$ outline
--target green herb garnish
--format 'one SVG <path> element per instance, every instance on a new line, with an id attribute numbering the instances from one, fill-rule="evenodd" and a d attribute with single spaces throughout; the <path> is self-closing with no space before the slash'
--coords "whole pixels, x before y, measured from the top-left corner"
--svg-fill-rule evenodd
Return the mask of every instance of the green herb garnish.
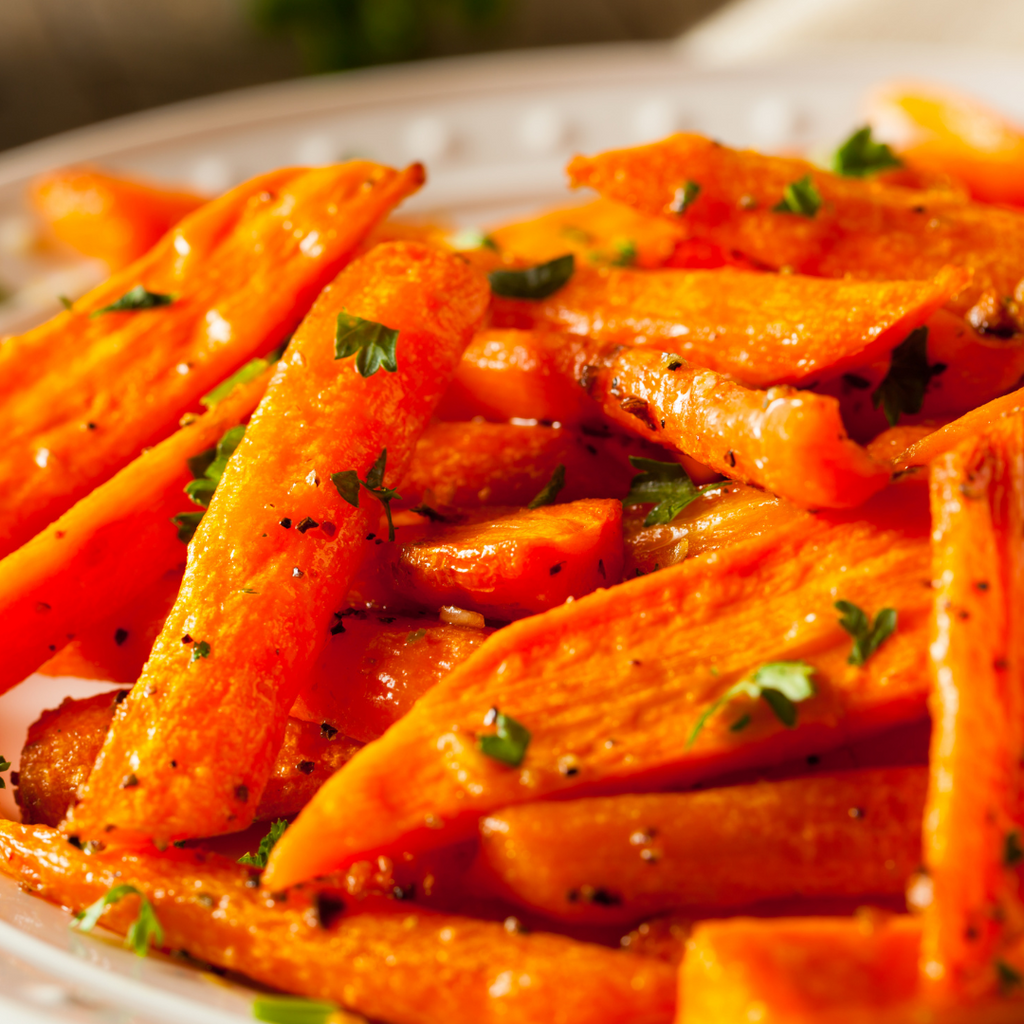
<path id="1" fill-rule="evenodd" d="M 819 210 L 822 204 L 822 199 L 809 173 L 801 179 L 786 186 L 783 193 L 783 199 L 772 208 L 773 212 L 803 216 L 809 218 L 813 218 Z"/>
<path id="2" fill-rule="evenodd" d="M 1024 976 L 1013 967 L 1002 960 L 995 960 L 994 965 L 1001 994 L 1006 995 L 1011 991 L 1021 986 L 1024 981 Z"/>
<path id="3" fill-rule="evenodd" d="M 386 465 L 387 451 L 385 447 L 376 461 L 368 472 L 365 480 L 360 480 L 355 470 L 348 470 L 332 474 L 330 478 L 342 498 L 355 507 L 359 507 L 359 494 L 361 486 L 379 500 L 384 507 L 389 529 L 389 541 L 394 541 L 395 535 L 390 505 L 391 500 L 401 497 L 395 489 L 383 487 Z"/>
<path id="4" fill-rule="evenodd" d="M 172 304 L 176 299 L 176 295 L 151 292 L 140 284 L 134 287 L 124 294 L 114 302 L 91 313 L 92 318 L 112 312 L 139 311 Z"/>
<path id="5" fill-rule="evenodd" d="M 895 630 L 897 623 L 897 611 L 892 608 L 885 608 L 878 612 L 873 623 L 865 612 L 859 607 L 851 602 L 840 600 L 833 605 L 841 614 L 839 621 L 840 626 L 853 637 L 854 643 L 847 662 L 852 665 L 863 666 L 870 657 Z"/>
<path id="6" fill-rule="evenodd" d="M 572 253 L 542 264 L 519 270 L 495 270 L 488 275 L 491 289 L 493 293 L 502 297 L 539 300 L 548 297 L 565 285 L 573 275 L 575 268 L 575 258 Z"/>
<path id="7" fill-rule="evenodd" d="M 555 468 L 548 482 L 542 489 L 527 505 L 530 510 L 553 504 L 558 494 L 565 487 L 565 465 L 559 464 Z"/>
<path id="8" fill-rule="evenodd" d="M 852 177 L 861 177 L 904 166 L 888 145 L 873 140 L 870 125 L 855 131 L 837 150 L 832 157 L 831 168 L 836 174 Z"/>
<path id="9" fill-rule="evenodd" d="M 197 512 L 191 512 L 179 513 L 169 519 L 177 528 L 177 535 L 179 540 L 186 544 L 190 542 L 204 514 L 202 511 Z"/>
<path id="10" fill-rule="evenodd" d="M 71 310 L 73 307 L 73 301 L 66 295 L 60 293 L 57 297 L 60 303 L 65 310 Z M 4 296 L 2 288 L 0 288 L 0 302 Z"/>
<path id="11" fill-rule="evenodd" d="M 633 477 L 630 490 L 623 503 L 627 507 L 643 504 L 653 503 L 654 507 L 645 518 L 644 527 L 669 524 L 690 504 L 707 490 L 722 486 L 718 483 L 696 487 L 682 466 L 671 462 L 667 463 L 630 455 L 630 462 L 635 468 L 644 471 Z"/>
<path id="12" fill-rule="evenodd" d="M 271 851 L 288 827 L 288 821 L 284 819 L 278 819 L 272 823 L 268 832 L 261 840 L 255 854 L 245 854 L 237 860 L 239 864 L 254 866 L 261 870 L 265 868 Z"/>
<path id="13" fill-rule="evenodd" d="M 709 718 L 728 702 L 741 695 L 755 700 L 759 698 L 765 700 L 780 722 L 788 728 L 793 728 L 797 720 L 797 704 L 814 696 L 816 691 L 811 678 L 815 669 L 804 662 L 773 662 L 762 665 L 751 674 L 729 687 L 721 697 L 708 706 L 698 719 L 687 742 L 687 750 L 692 746 Z M 744 716 L 731 727 L 732 731 L 738 731 L 748 724 L 750 716 Z"/>
<path id="14" fill-rule="evenodd" d="M 184 491 L 195 504 L 207 508 L 219 483 L 228 461 L 245 434 L 246 426 L 241 424 L 231 428 L 224 433 L 214 449 L 209 449 L 188 460 L 189 469 L 197 477 L 184 486 Z"/>
<path id="15" fill-rule="evenodd" d="M 0 755 L 0 773 L 8 771 L 11 767 L 11 763 L 2 755 Z M 6 781 L 2 778 L 0 778 L 0 789 L 6 789 Z"/>
<path id="16" fill-rule="evenodd" d="M 339 1008 L 336 1004 L 330 1002 L 292 997 L 259 997 L 253 1003 L 253 1018 L 271 1024 L 326 1024 L 332 1014 L 338 1012 Z"/>
<path id="17" fill-rule="evenodd" d="M 697 198 L 701 190 L 701 186 L 696 182 L 688 180 L 681 187 L 677 189 L 670 205 L 670 211 L 678 215 L 685 213 Z"/>
<path id="18" fill-rule="evenodd" d="M 145 956 L 150 945 L 159 946 L 163 943 L 164 933 L 150 901 L 139 889 L 129 884 L 121 884 L 112 888 L 100 899 L 84 910 L 76 914 L 71 926 L 88 933 L 95 927 L 106 907 L 115 904 L 127 895 L 137 895 L 140 901 L 138 914 L 128 929 L 125 939 L 125 945 L 140 956 Z"/>
<path id="19" fill-rule="evenodd" d="M 399 331 L 345 312 L 338 313 L 335 341 L 335 360 L 356 354 L 355 367 L 362 377 L 370 377 L 382 367 L 390 373 L 397 372 L 396 347 Z"/>
<path id="20" fill-rule="evenodd" d="M 920 412 L 925 394 L 932 378 L 944 372 L 948 367 L 943 363 L 929 364 L 927 356 L 928 326 L 923 326 L 913 330 L 904 341 L 892 350 L 890 366 L 886 376 L 872 394 L 872 404 L 876 408 L 881 405 L 890 426 L 895 426 L 901 414 L 916 414 Z"/>
<path id="21" fill-rule="evenodd" d="M 201 658 L 208 658 L 211 650 L 209 643 L 206 641 L 199 641 L 193 645 L 191 653 L 191 662 L 195 662 Z"/>
<path id="22" fill-rule="evenodd" d="M 280 360 L 290 340 L 290 336 L 285 342 L 265 357 L 255 358 L 251 360 L 205 395 L 200 398 L 200 402 L 205 408 L 210 408 L 218 404 L 230 395 L 235 388 L 255 379 Z"/>
<path id="23" fill-rule="evenodd" d="M 477 748 L 485 755 L 511 767 L 518 767 L 522 762 L 531 739 L 531 733 L 518 721 L 492 708 L 485 719 L 485 725 L 495 724 L 496 734 L 477 736 Z"/>
<path id="24" fill-rule="evenodd" d="M 426 629 L 421 628 L 408 634 L 405 641 L 406 644 L 412 644 L 426 636 Z"/>
<path id="25" fill-rule="evenodd" d="M 635 242 L 629 239 L 618 239 L 613 244 L 616 254 L 611 263 L 616 266 L 627 267 L 635 265 L 638 252 Z"/>

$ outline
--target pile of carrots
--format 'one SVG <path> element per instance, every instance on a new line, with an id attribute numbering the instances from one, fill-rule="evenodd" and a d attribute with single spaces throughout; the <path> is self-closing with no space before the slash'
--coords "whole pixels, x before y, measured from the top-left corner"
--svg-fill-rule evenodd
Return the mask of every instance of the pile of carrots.
<path id="1" fill-rule="evenodd" d="M 255 1016 L 282 1024 L 325 1021 L 763 1024 L 996 1024 L 1024 1018 L 1024 388 L 1024 134 L 964 97 L 890 88 L 873 98 L 872 123 L 901 128 L 885 145 L 865 127 L 838 149 L 829 171 L 800 159 L 735 150 L 694 134 L 571 161 L 568 177 L 600 198 L 481 234 L 470 249 L 444 228 L 389 219 L 426 173 L 365 162 L 266 173 L 211 201 L 82 168 L 37 182 L 32 198 L 50 233 L 111 266 L 111 278 L 41 327 L 0 341 L 0 693 L 37 671 L 128 684 L 46 712 L 30 729 L 15 778 L 23 822 L 0 821 L 0 871 L 75 914 L 73 926 L 121 931 L 136 951 L 178 952 L 291 995 L 255 1000 Z M 246 856 L 224 854 L 239 832 Z"/>

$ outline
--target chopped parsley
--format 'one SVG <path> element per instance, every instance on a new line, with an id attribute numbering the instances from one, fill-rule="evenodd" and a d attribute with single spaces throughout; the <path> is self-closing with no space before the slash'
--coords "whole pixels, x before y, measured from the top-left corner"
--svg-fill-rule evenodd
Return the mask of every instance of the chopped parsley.
<path id="1" fill-rule="evenodd" d="M 788 728 L 793 728 L 796 724 L 798 714 L 796 705 L 814 696 L 816 691 L 811 678 L 815 670 L 812 666 L 800 661 L 766 663 L 727 689 L 723 695 L 707 707 L 697 720 L 687 742 L 687 750 L 692 746 L 709 718 L 725 705 L 738 696 L 746 696 L 754 700 L 759 698 L 765 701 L 782 724 Z M 739 731 L 749 723 L 750 715 L 745 715 L 731 726 L 731 731 Z"/>
<path id="2" fill-rule="evenodd" d="M 208 658 L 211 650 L 209 643 L 206 641 L 198 641 L 192 648 L 190 661 L 194 662 L 202 658 Z"/>
<path id="3" fill-rule="evenodd" d="M 995 960 L 994 965 L 1001 994 L 1005 995 L 1021 986 L 1024 981 L 1024 976 L 1013 967 L 1002 960 Z"/>
<path id="4" fill-rule="evenodd" d="M 553 504 L 558 494 L 565 487 L 565 465 L 559 464 L 555 468 L 548 482 L 542 489 L 527 505 L 530 510 Z"/>
<path id="5" fill-rule="evenodd" d="M 342 359 L 356 354 L 355 368 L 363 378 L 370 377 L 382 367 L 388 372 L 397 372 L 396 349 L 399 331 L 343 311 L 338 314 L 335 341 L 335 360 Z"/>
<path id="6" fill-rule="evenodd" d="M 74 303 L 67 295 L 59 294 L 57 297 L 60 303 L 65 310 L 72 310 Z M 2 301 L 8 296 L 0 286 L 0 301 Z"/>
<path id="7" fill-rule="evenodd" d="M 627 267 L 634 265 L 638 254 L 637 245 L 630 239 L 618 239 L 613 244 L 616 254 L 611 263 L 616 266 Z"/>
<path id="8" fill-rule="evenodd" d="M 851 602 L 840 600 L 833 605 L 841 614 L 839 621 L 840 626 L 853 637 L 853 645 L 847 663 L 857 666 L 863 666 L 870 657 L 895 630 L 897 623 L 897 611 L 892 608 L 885 608 L 878 612 L 873 623 L 867 614 L 859 607 Z"/>
<path id="9" fill-rule="evenodd" d="M 205 408 L 210 408 L 218 404 L 230 395 L 236 387 L 254 380 L 280 359 L 290 340 L 290 336 L 285 342 L 265 357 L 255 358 L 251 360 L 205 395 L 200 398 L 200 402 Z"/>
<path id="10" fill-rule="evenodd" d="M 901 167 L 902 163 L 895 155 L 889 146 L 873 140 L 870 125 L 854 131 L 851 135 L 834 153 L 831 162 L 831 169 L 837 174 L 850 177 L 863 177 L 883 171 Z"/>
<path id="11" fill-rule="evenodd" d="M 783 193 L 783 199 L 772 208 L 773 212 L 795 215 L 812 218 L 816 215 L 822 204 L 822 199 L 809 173 L 801 179 L 786 186 Z"/>
<path id="12" fill-rule="evenodd" d="M 145 956 L 150 945 L 159 946 L 163 943 L 164 933 L 150 901 L 138 888 L 129 884 L 120 884 L 112 888 L 101 898 L 84 910 L 76 914 L 71 926 L 88 933 L 95 927 L 106 907 L 115 904 L 127 895 L 135 895 L 139 897 L 139 912 L 126 933 L 125 945 L 140 956 Z"/>
<path id="13" fill-rule="evenodd" d="M 253 1018 L 271 1024 L 327 1024 L 332 1014 L 338 1012 L 339 1007 L 331 1002 L 294 997 L 264 996 L 253 1000 Z"/>
<path id="14" fill-rule="evenodd" d="M 921 411 L 924 397 L 932 378 L 944 372 L 948 368 L 944 363 L 929 364 L 927 356 L 928 326 L 922 326 L 911 332 L 906 339 L 892 350 L 890 366 L 886 376 L 872 394 L 872 402 L 875 409 L 881 405 L 890 426 L 895 426 L 901 414 L 916 414 Z"/>
<path id="15" fill-rule="evenodd" d="M 272 823 L 268 832 L 261 840 L 255 854 L 245 854 L 237 860 L 239 864 L 254 866 L 261 870 L 265 868 L 271 851 L 288 827 L 288 821 L 284 819 L 278 819 Z"/>
<path id="16" fill-rule="evenodd" d="M 630 455 L 630 463 L 642 472 L 633 477 L 630 490 L 623 503 L 627 507 L 643 504 L 654 503 L 653 507 L 644 520 L 645 527 L 670 523 L 690 504 L 708 489 L 720 487 L 719 483 L 697 487 L 691 480 L 683 467 L 673 462 L 667 463 Z"/>
<path id="17" fill-rule="evenodd" d="M 395 535 L 390 505 L 391 500 L 401 497 L 395 489 L 383 487 L 386 465 L 387 451 L 385 447 L 378 458 L 368 472 L 365 480 L 360 480 L 355 470 L 348 470 L 332 474 L 330 478 L 342 498 L 351 505 L 358 507 L 360 486 L 366 490 L 379 500 L 384 508 L 388 523 L 389 533 L 389 541 L 394 541 Z"/>
<path id="18" fill-rule="evenodd" d="M 179 540 L 186 544 L 190 542 L 204 514 L 201 510 L 198 512 L 191 512 L 179 513 L 172 517 L 170 521 L 177 527 L 177 535 Z"/>
<path id="19" fill-rule="evenodd" d="M 419 640 L 426 636 L 426 629 L 421 628 L 417 630 L 409 633 L 406 638 L 405 642 L 407 645 L 415 643 Z"/>
<path id="20" fill-rule="evenodd" d="M 522 762 L 531 739 L 531 733 L 519 722 L 496 709 L 492 709 L 485 719 L 485 724 L 494 724 L 496 728 L 495 734 L 481 735 L 477 736 L 477 747 L 484 755 L 511 767 L 518 767 Z"/>
<path id="21" fill-rule="evenodd" d="M 575 268 L 575 258 L 573 254 L 568 254 L 545 263 L 528 268 L 516 270 L 494 270 L 488 276 L 491 289 L 493 293 L 502 297 L 539 300 L 548 297 L 564 286 L 572 278 Z"/>
<path id="22" fill-rule="evenodd" d="M 670 211 L 678 215 L 684 214 L 692 205 L 697 198 L 701 190 L 701 186 L 698 183 L 688 179 L 684 184 L 675 191 L 673 199 L 670 205 Z"/>
<path id="23" fill-rule="evenodd" d="M 239 424 L 226 431 L 213 449 L 208 449 L 188 460 L 189 468 L 195 478 L 185 485 L 184 491 L 194 503 L 204 508 L 208 507 L 228 461 L 245 434 L 246 426 Z"/>
<path id="24" fill-rule="evenodd" d="M 92 318 L 112 312 L 139 311 L 172 304 L 176 300 L 176 295 L 151 292 L 140 284 L 135 286 L 112 303 L 95 311 L 91 314 Z"/>
<path id="25" fill-rule="evenodd" d="M 0 772 L 5 772 L 11 769 L 11 763 L 2 755 L 0 755 Z M 2 778 L 0 778 L 0 789 L 6 789 L 6 781 Z"/>

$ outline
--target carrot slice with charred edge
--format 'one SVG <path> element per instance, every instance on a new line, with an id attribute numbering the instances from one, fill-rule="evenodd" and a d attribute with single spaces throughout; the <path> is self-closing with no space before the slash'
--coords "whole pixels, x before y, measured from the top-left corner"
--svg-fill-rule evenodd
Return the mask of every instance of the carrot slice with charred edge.
<path id="1" fill-rule="evenodd" d="M 324 285 L 334 277 L 373 223 L 423 182 L 423 169 L 415 165 L 402 173 L 365 161 L 312 170 L 281 170 L 252 180 L 190 215 L 147 254 L 51 320 L 26 334 L 4 340 L 0 353 L 0 556 L 24 542 L 137 455 L 139 449 L 165 438 L 202 396 L 247 360 L 274 348 L 292 331 Z M 129 312 L 99 313 L 137 286 L 175 298 L 171 305 Z M 326 210 L 333 205 L 339 212 L 327 218 Z"/>
<path id="2" fill-rule="evenodd" d="M 579 346 L 572 369 L 589 394 L 599 402 L 607 416 L 624 427 L 663 444 L 674 446 L 717 472 L 742 481 L 760 485 L 802 506 L 813 508 L 841 508 L 858 506 L 888 483 L 890 470 L 846 436 L 837 399 L 782 386 L 762 391 L 744 387 L 713 371 L 692 367 L 666 354 L 642 348 L 595 351 Z"/>
<path id="3" fill-rule="evenodd" d="M 934 641 L 930 648 L 934 685 L 930 701 L 934 727 L 931 751 L 931 780 L 925 818 L 925 862 L 932 879 L 934 898 L 926 911 L 922 955 L 924 985 L 936 1003 L 967 1004 L 1008 987 L 1007 970 L 1024 971 L 1024 903 L 1018 890 L 1024 820 L 1020 803 L 1022 785 L 1021 752 L 1024 747 L 1024 660 L 1020 634 L 1024 595 L 1024 415 L 1005 419 L 936 460 L 931 469 L 935 595 Z"/>
<path id="4" fill-rule="evenodd" d="M 143 255 L 175 224 L 207 201 L 204 197 L 185 191 L 176 191 L 85 167 L 63 169 L 40 176 L 31 183 L 29 194 L 33 206 L 58 238 L 84 255 L 104 260 L 112 270 L 120 269 Z"/>
<path id="5" fill-rule="evenodd" d="M 333 1001 L 351 1011 L 396 1024 L 503 1024 L 511 1019 L 548 1024 L 670 1024 L 675 1006 L 675 970 L 660 961 L 544 933 L 515 934 L 497 923 L 438 913 L 407 903 L 367 896 L 352 904 L 340 888 L 299 889 L 275 900 L 250 887 L 254 873 L 214 853 L 172 848 L 160 855 L 117 856 L 110 850 L 87 854 L 69 845 L 61 832 L 0 820 L 0 869 L 53 903 L 78 908 L 91 904 L 115 885 L 131 884 L 147 895 L 162 926 L 166 949 L 184 949 L 194 957 L 243 974 L 276 989 Z M 137 901 L 127 898 L 104 912 L 101 924 L 123 934 L 138 912 Z"/>
<path id="6" fill-rule="evenodd" d="M 921 863 L 921 824 L 928 770 L 922 766 L 877 769 L 713 789 L 702 792 L 599 797 L 573 801 L 542 801 L 496 811 L 480 821 L 482 861 L 514 901 L 561 920 L 632 921 L 676 907 L 726 907 L 781 897 L 903 894 L 907 879 Z"/>
<path id="7" fill-rule="evenodd" d="M 973 279 L 949 304 L 953 311 L 964 315 L 984 292 L 994 289 L 999 296 L 1013 295 L 1024 273 L 1024 213 L 960 200 L 955 194 L 899 188 L 868 179 L 839 177 L 803 161 L 734 150 L 697 135 L 679 134 L 652 145 L 575 158 L 568 167 L 573 185 L 588 185 L 607 197 L 684 225 L 690 233 L 739 251 L 771 268 L 791 267 L 798 272 L 830 277 L 851 276 L 864 279 L 929 279 L 951 262 L 973 271 Z M 776 211 L 787 187 L 809 176 L 823 203 L 812 218 Z M 700 186 L 700 192 L 682 215 L 675 212 L 677 191 L 690 181 Z"/>
<path id="8" fill-rule="evenodd" d="M 748 1024 L 753 1020 L 768 1024 L 1011 1024 L 1020 1020 L 1020 1003 L 991 1002 L 965 1011 L 935 1011 L 926 1006 L 919 995 L 916 967 L 921 941 L 921 922 L 917 918 L 865 910 L 850 918 L 738 918 L 698 923 L 691 936 L 680 975 L 680 1001 L 675 1024 Z"/>
<path id="9" fill-rule="evenodd" d="M 236 387 L 227 398 L 124 467 L 115 476 L 101 484 L 35 537 L 0 561 L 0 618 L 5 656 L 0 666 L 0 693 L 12 688 L 73 638 L 100 624 L 112 612 L 137 600 L 169 572 L 173 574 L 184 564 L 187 550 L 171 518 L 178 513 L 195 508 L 181 489 L 192 479 L 187 460 L 216 444 L 226 430 L 243 421 L 256 407 L 266 389 L 270 375 L 268 371 L 252 381 Z"/>
<path id="10" fill-rule="evenodd" d="M 491 319 L 496 327 L 553 327 L 609 343 L 651 346 L 692 360 L 701 366 L 731 375 L 751 387 L 812 381 L 842 373 L 884 357 L 966 284 L 970 276 L 960 268 L 939 268 L 931 281 L 864 282 L 727 270 L 664 270 L 592 269 L 580 267 L 567 285 L 543 301 L 496 299 Z"/>
<path id="11" fill-rule="evenodd" d="M 377 519 L 380 505 L 368 492 L 356 508 L 340 495 L 331 475 L 353 471 L 365 482 L 386 449 L 391 471 L 376 487 L 399 480 L 413 455 L 414 446 L 486 307 L 488 293 L 484 279 L 456 257 L 419 243 L 388 243 L 355 262 L 323 292 L 295 336 L 225 473 L 191 544 L 183 587 L 138 684 L 122 705 L 69 827 L 86 833 L 127 840 L 149 837 L 160 842 L 237 830 L 250 822 L 280 744 L 289 707 L 327 640 L 332 613 L 340 606 L 362 554 L 357 541 Z M 397 371 L 361 376 L 354 358 L 335 358 L 335 321 L 342 311 L 398 330 Z M 127 764 L 135 785 L 122 787 Z M 309 430 L 317 424 L 334 424 L 333 430 Z"/>
<path id="12" fill-rule="evenodd" d="M 893 487 L 855 516 L 806 516 L 780 531 L 659 571 L 511 625 L 498 632 L 424 697 L 379 740 L 363 749 L 321 789 L 277 848 L 264 877 L 273 890 L 394 847 L 410 851 L 453 842 L 475 828 L 476 817 L 501 807 L 558 794 L 649 790 L 669 781 L 680 784 L 746 765 L 761 765 L 840 744 L 851 737 L 921 716 L 927 686 L 923 668 L 930 600 L 926 510 L 921 486 Z M 752 720 L 741 732 L 731 731 L 734 715 L 711 715 L 691 747 L 686 743 L 699 719 L 731 684 L 767 661 L 806 660 L 814 669 L 818 696 L 799 706 L 799 729 L 786 730 L 763 703 L 741 706 Z M 899 629 L 861 669 L 846 664 L 851 649 L 832 605 L 838 596 L 874 613 L 885 605 L 898 609 Z M 489 732 L 484 720 L 494 705 L 533 734 L 518 770 L 476 750 L 476 736 Z"/>

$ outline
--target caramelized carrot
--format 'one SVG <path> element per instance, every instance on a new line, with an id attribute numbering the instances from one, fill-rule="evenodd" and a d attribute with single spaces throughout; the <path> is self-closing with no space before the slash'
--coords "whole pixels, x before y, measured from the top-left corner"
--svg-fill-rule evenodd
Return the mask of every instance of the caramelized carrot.
<path id="1" fill-rule="evenodd" d="M 429 692 L 377 742 L 369 745 L 322 788 L 272 855 L 265 883 L 276 889 L 390 848 L 413 850 L 452 842 L 472 830 L 478 814 L 556 794 L 649 790 L 670 780 L 676 785 L 745 765 L 759 765 L 838 745 L 849 737 L 920 716 L 927 686 L 922 667 L 930 602 L 926 512 L 919 486 L 905 485 L 883 493 L 858 516 L 806 516 L 782 530 L 665 569 L 508 626 Z M 800 706 L 798 729 L 787 730 L 766 706 L 745 702 L 728 714 L 709 714 L 717 698 L 764 663 L 793 660 L 812 665 L 817 695 Z M 900 618 L 896 633 L 859 669 L 846 663 L 852 649 L 833 605 L 839 597 L 873 613 L 892 606 Z M 477 750 L 477 738 L 488 734 L 487 713 L 494 706 L 533 734 L 518 770 Z M 691 747 L 686 744 L 703 715 L 706 721 Z M 741 732 L 729 727 L 748 714 Z"/>
<path id="2" fill-rule="evenodd" d="M 121 271 L 53 319 L 26 334 L 7 339 L 0 349 L 0 431 L 5 443 L 0 454 L 0 556 L 19 546 L 136 456 L 140 449 L 167 437 L 200 397 L 248 360 L 275 348 L 293 330 L 323 286 L 338 272 L 372 224 L 423 182 L 422 167 L 400 172 L 358 161 L 314 170 L 282 170 L 254 179 L 191 214 L 140 260 Z M 144 302 L 163 302 L 155 308 L 103 312 L 131 292 Z M 150 300 L 140 288 L 163 298 Z"/>
<path id="3" fill-rule="evenodd" d="M 60 832 L 3 821 L 0 825 L 0 869 L 50 901 L 76 908 L 91 904 L 115 885 L 132 885 L 147 896 L 163 929 L 166 949 L 184 949 L 194 957 L 243 974 L 270 987 L 335 1002 L 347 1010 L 399 1024 L 498 1024 L 511 1018 L 543 1024 L 670 1024 L 675 1004 L 675 971 L 659 961 L 543 933 L 517 934 L 496 923 L 436 913 L 415 905 L 367 896 L 354 903 L 338 888 L 302 889 L 274 899 L 251 887 L 252 872 L 213 853 L 171 848 L 161 855 L 119 856 L 108 850 L 87 854 L 70 846 Z M 138 912 L 138 902 L 129 896 L 105 912 L 101 924 L 123 934 Z"/>
<path id="4" fill-rule="evenodd" d="M 223 476 L 191 545 L 183 586 L 139 682 L 121 707 L 70 826 L 84 833 L 127 839 L 151 838 L 159 842 L 239 830 L 251 820 L 281 740 L 288 711 L 328 637 L 333 612 L 340 606 L 361 555 L 356 542 L 376 519 L 380 508 L 372 493 L 346 495 L 343 484 L 349 471 L 368 489 L 398 482 L 412 457 L 415 443 L 487 305 L 486 284 L 459 259 L 418 243 L 388 243 L 352 264 L 321 296 L 301 326 Z M 341 358 L 335 355 L 335 326 L 341 311 L 398 332 L 395 373 L 381 368 L 365 378 L 356 366 L 360 356 Z M 390 472 L 385 477 L 384 452 L 390 456 Z M 128 763 L 132 785 L 123 786 Z M 332 430 L 308 428 L 330 423 Z"/>
<path id="5" fill-rule="evenodd" d="M 154 186 L 132 178 L 120 177 L 91 168 L 64 168 L 33 179 L 29 193 L 33 206 L 58 238 L 84 255 L 102 260 L 115 271 L 141 257 L 172 227 L 184 217 L 205 203 L 206 199 L 193 193 Z"/>
<path id="6" fill-rule="evenodd" d="M 801 383 L 839 374 L 884 356 L 966 284 L 969 276 L 960 270 L 936 271 L 933 281 L 831 281 L 795 275 L 779 275 L 728 270 L 698 271 L 663 270 L 646 272 L 624 269 L 591 269 L 580 267 L 567 285 L 543 301 L 496 300 L 492 319 L 496 326 L 556 328 L 614 344 L 645 345 L 681 356 L 705 368 L 731 375 L 751 387 Z"/>
<path id="7" fill-rule="evenodd" d="M 921 857 L 921 819 L 928 775 L 924 766 L 868 770 L 683 793 L 611 796 L 569 801 L 542 801 L 499 810 L 480 820 L 482 861 L 516 902 L 559 920 L 630 921 L 677 907 L 731 907 L 781 897 L 902 894 Z"/>

